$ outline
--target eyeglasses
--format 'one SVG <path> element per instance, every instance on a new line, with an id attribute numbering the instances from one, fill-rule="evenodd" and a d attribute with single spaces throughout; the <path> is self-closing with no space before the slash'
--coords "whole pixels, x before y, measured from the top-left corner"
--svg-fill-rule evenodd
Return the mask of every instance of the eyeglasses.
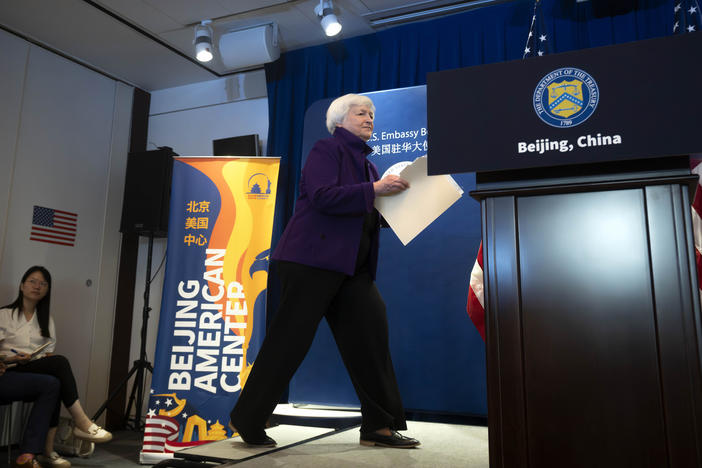
<path id="1" fill-rule="evenodd" d="M 34 279 L 28 279 L 27 282 L 28 282 L 34 286 L 39 286 L 42 288 L 44 288 L 48 286 L 48 283 L 45 281 L 41 281 Z"/>

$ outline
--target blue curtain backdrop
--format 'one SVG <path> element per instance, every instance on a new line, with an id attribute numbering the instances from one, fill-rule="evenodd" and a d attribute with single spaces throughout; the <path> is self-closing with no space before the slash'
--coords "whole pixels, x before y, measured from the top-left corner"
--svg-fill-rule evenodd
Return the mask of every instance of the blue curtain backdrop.
<path id="1" fill-rule="evenodd" d="M 270 122 L 268 141 L 268 155 L 282 157 L 273 238 L 274 246 L 293 212 L 302 164 L 303 124 L 307 108 L 316 101 L 352 92 L 361 93 L 426 84 L 426 74 L 434 71 L 521 59 L 533 11 L 533 0 L 516 0 L 447 17 L 390 29 L 377 33 L 290 52 L 266 67 Z M 471 329 L 465 308 L 469 274 L 479 241 L 479 210 L 466 211 L 466 217 L 474 212 L 475 236 L 470 228 L 465 235 L 476 242 L 472 253 L 463 252 L 455 261 L 465 262 L 465 267 L 452 269 L 465 272 L 465 277 L 450 280 L 461 285 L 446 285 L 447 293 L 434 292 L 434 297 L 442 297 L 441 301 L 419 307 L 423 297 L 413 298 L 415 306 L 397 312 L 396 297 L 423 293 L 403 291 L 399 285 L 392 291 L 392 281 L 381 285 L 381 291 L 390 305 L 391 337 L 424 346 L 426 353 L 416 370 L 398 374 L 404 399 L 428 401 L 426 386 L 446 385 L 446 382 L 422 382 L 421 368 L 428 363 L 432 368 L 438 365 L 430 353 L 445 340 L 462 340 L 463 354 L 456 357 L 456 364 L 476 382 L 460 389 L 441 388 L 432 390 L 437 403 L 428 409 L 412 403 L 407 409 L 452 412 L 485 415 L 484 353 L 480 339 Z M 583 4 L 572 0 L 542 0 L 542 11 L 550 38 L 550 53 L 607 45 L 668 35 L 673 30 L 673 0 L 630 0 L 611 2 L 592 0 Z M 425 330 L 413 328 L 415 323 L 421 323 L 419 314 L 431 312 L 431 307 L 461 309 L 466 324 L 451 324 L 452 333 L 428 337 Z M 273 315 L 277 302 L 277 282 L 273 265 L 269 290 L 269 316 Z M 327 393 L 336 398 L 345 391 L 337 382 L 338 368 Z M 333 343 L 323 329 L 319 337 L 326 348 L 333 347 Z M 381 263 L 391 257 L 393 250 L 382 247 Z M 466 113 L 464 109 L 450 109 L 457 119 Z M 319 360 L 318 342 L 311 351 L 312 358 Z M 300 373 L 320 376 L 304 365 Z M 466 401 L 457 405 L 455 393 L 460 393 Z M 319 377 L 314 383 L 321 388 L 326 384 Z M 399 356 L 414 363 L 415 355 Z M 392 321 L 402 320 L 402 327 L 394 327 Z M 419 262 L 426 269 L 427 258 Z M 412 391 L 402 388 L 403 380 Z M 396 367 L 408 364 L 396 361 Z M 398 284 L 402 278 L 393 278 Z"/>
<path id="2" fill-rule="evenodd" d="M 305 111 L 315 101 L 348 93 L 360 93 L 426 84 L 426 74 L 430 72 L 517 59 L 521 59 L 533 10 L 533 0 L 518 0 L 437 19 L 393 28 L 376 33 L 285 53 L 276 62 L 266 65 L 269 114 L 268 155 L 282 157 L 277 212 L 274 233 L 274 243 L 292 214 L 301 168 L 302 129 Z M 541 7 L 551 39 L 551 52 L 555 53 L 664 36 L 672 31 L 674 2 L 670 0 L 646 0 L 590 1 L 577 4 L 575 0 L 543 0 Z"/>

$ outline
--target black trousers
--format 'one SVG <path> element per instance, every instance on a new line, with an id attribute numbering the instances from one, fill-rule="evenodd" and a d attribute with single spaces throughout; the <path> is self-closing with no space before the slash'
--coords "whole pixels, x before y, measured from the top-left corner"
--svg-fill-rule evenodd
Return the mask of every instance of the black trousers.
<path id="1" fill-rule="evenodd" d="M 352 276 L 289 262 L 278 262 L 281 281 L 281 301 L 276 315 L 268 331 L 247 381 L 231 414 L 231 421 L 237 429 L 253 437 L 260 435 L 287 385 L 309 350 L 319 324 L 324 316 L 327 320 L 361 404 L 362 421 L 361 432 L 370 432 L 386 427 L 396 430 L 406 429 L 405 416 L 389 351 L 388 328 L 385 305 L 369 273 L 362 272 Z"/>
<path id="2" fill-rule="evenodd" d="M 25 364 L 18 365 L 7 371 L 10 372 L 20 372 L 49 375 L 58 379 L 60 383 L 60 399 L 55 406 L 53 413 L 50 420 L 50 427 L 57 427 L 59 422 L 60 410 L 60 401 L 67 408 L 74 404 L 78 398 L 77 385 L 69 362 L 64 356 L 58 355 L 53 355 L 30 361 Z"/>

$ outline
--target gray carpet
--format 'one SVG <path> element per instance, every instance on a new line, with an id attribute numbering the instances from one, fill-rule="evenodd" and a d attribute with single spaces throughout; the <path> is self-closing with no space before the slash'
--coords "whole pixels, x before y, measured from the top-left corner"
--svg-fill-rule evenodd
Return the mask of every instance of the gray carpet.
<path id="1" fill-rule="evenodd" d="M 280 443 L 276 450 L 248 448 L 237 437 L 188 450 L 191 454 L 200 452 L 212 456 L 230 459 L 223 467 L 233 466 L 242 467 L 326 467 L 340 468 L 353 467 L 419 467 L 452 468 L 457 467 L 488 468 L 488 436 L 486 427 L 408 421 L 408 429 L 404 434 L 419 439 L 422 445 L 414 449 L 392 449 L 360 446 L 358 428 L 340 432 L 325 429 L 283 425 L 268 429 L 268 433 Z M 139 454 L 143 435 L 129 431 L 117 431 L 110 443 L 98 445 L 90 458 L 66 457 L 74 467 L 95 467 L 128 468 L 139 467 Z M 7 466 L 5 451 L 0 456 L 0 466 Z M 18 454 L 15 446 L 13 456 Z"/>

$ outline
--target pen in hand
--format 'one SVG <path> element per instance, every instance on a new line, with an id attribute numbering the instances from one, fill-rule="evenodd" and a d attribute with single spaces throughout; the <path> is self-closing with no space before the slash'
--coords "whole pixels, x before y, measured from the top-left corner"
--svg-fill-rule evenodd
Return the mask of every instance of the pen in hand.
<path id="1" fill-rule="evenodd" d="M 20 352 L 16 350 L 11 348 L 10 351 L 16 355 L 17 357 L 16 361 L 23 363 L 28 361 L 31 360 L 31 355 L 28 354 L 23 352 Z"/>

